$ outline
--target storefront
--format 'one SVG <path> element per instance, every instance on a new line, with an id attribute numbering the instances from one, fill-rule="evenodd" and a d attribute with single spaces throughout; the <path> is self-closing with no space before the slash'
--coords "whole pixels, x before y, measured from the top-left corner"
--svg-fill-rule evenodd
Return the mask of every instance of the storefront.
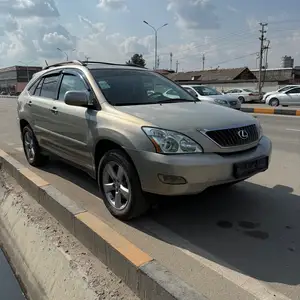
<path id="1" fill-rule="evenodd" d="M 13 67 L 9 67 L 0 69 L 0 94 L 6 94 L 17 95 L 21 93 L 30 79 L 32 78 L 33 74 L 42 70 L 42 67 L 30 66 L 11 66 Z"/>

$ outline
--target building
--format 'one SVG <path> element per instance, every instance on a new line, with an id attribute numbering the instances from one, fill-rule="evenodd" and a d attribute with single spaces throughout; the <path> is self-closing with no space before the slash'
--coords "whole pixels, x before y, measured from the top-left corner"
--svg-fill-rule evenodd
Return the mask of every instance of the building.
<path id="1" fill-rule="evenodd" d="M 215 83 L 228 83 L 234 81 L 234 82 L 247 80 L 252 80 L 256 81 L 257 79 L 253 73 L 246 67 L 243 68 L 217 69 L 204 70 L 200 71 L 181 72 L 168 74 L 167 76 L 171 79 L 178 82 L 201 82 L 202 84 Z"/>
<path id="2" fill-rule="evenodd" d="M 235 88 L 247 88 L 255 91 L 258 87 L 259 70 L 257 69 L 250 70 L 246 67 L 243 68 L 215 69 L 200 71 L 195 71 L 174 73 L 170 73 L 165 76 L 179 83 L 192 84 L 203 84 L 211 86 L 221 91 L 226 91 Z M 263 92 L 268 92 L 276 89 L 281 86 L 289 84 L 300 84 L 300 67 L 295 67 L 293 68 L 286 68 L 264 69 L 262 71 Z"/>
<path id="3" fill-rule="evenodd" d="M 183 84 L 205 84 L 216 88 L 221 91 L 225 91 L 232 88 L 239 86 L 246 87 L 252 87 L 257 83 L 257 79 L 255 75 L 246 67 L 241 67 L 243 68 L 215 69 L 196 71 L 172 73 L 165 75 L 170 79 Z"/>
<path id="4" fill-rule="evenodd" d="M 0 69 L 0 92 L 6 94 L 18 94 L 22 92 L 28 82 L 36 72 L 42 71 L 42 67 L 34 66 L 11 66 L 13 67 L 9 67 Z"/>
<path id="5" fill-rule="evenodd" d="M 282 56 L 281 64 L 281 68 L 293 68 L 294 66 L 294 59 L 290 56 L 284 56 L 283 58 Z"/>

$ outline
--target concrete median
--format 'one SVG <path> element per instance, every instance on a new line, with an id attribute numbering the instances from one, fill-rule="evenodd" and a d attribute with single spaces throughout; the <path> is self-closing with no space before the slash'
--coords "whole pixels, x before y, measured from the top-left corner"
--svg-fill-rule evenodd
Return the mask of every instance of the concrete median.
<path id="1" fill-rule="evenodd" d="M 122 236 L 108 225 L 90 212 L 80 207 L 73 201 L 40 177 L 21 164 L 6 153 L 0 150 L 0 159 L 1 169 L 11 175 L 26 192 L 30 195 L 55 218 L 74 236 L 99 259 L 130 287 L 137 296 L 145 300 L 202 300 L 208 299 L 201 295 L 145 252 L 140 249 Z"/>
<path id="2" fill-rule="evenodd" d="M 256 107 L 242 107 L 241 110 L 242 112 L 251 113 L 263 114 L 274 115 L 279 115 L 296 116 L 300 116 L 300 108 L 299 110 L 295 109 L 274 108 Z"/>

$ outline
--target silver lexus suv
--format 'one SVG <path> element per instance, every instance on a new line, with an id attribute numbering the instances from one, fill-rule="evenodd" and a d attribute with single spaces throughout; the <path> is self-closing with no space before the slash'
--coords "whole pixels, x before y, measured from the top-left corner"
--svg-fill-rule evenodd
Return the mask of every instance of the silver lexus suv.
<path id="1" fill-rule="evenodd" d="M 268 168 L 271 152 L 271 142 L 263 133 L 258 120 L 247 114 L 225 107 L 208 104 L 197 99 L 174 82 L 155 72 L 141 67 L 98 62 L 71 61 L 48 66 L 34 76 L 18 99 L 18 117 L 25 154 L 30 165 L 38 167 L 46 163 L 49 156 L 54 155 L 85 171 L 97 181 L 107 207 L 112 214 L 119 219 L 126 220 L 136 217 L 146 212 L 151 207 L 149 199 L 155 194 L 172 196 L 179 195 L 196 194 L 212 186 L 233 184 L 246 179 Z M 180 96 L 175 99 L 168 98 L 165 92 L 171 89 Z"/>

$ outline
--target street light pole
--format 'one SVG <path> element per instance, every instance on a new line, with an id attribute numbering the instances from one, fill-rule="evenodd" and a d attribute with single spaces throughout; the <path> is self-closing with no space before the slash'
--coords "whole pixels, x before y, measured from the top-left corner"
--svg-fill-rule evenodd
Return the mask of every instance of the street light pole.
<path id="1" fill-rule="evenodd" d="M 69 60 L 68 55 L 67 53 L 59 48 L 56 49 L 63 53 L 66 57 L 67 62 Z"/>
<path id="2" fill-rule="evenodd" d="M 158 59 L 157 46 L 158 48 L 158 34 L 157 36 L 158 30 L 159 30 L 164 27 L 168 25 L 168 23 L 166 23 L 163 25 L 157 28 L 156 28 L 148 23 L 148 22 L 144 20 L 143 22 L 154 30 L 155 38 L 155 44 L 154 57 L 155 55 L 154 60 L 154 67 L 155 71 L 157 69 Z"/>

